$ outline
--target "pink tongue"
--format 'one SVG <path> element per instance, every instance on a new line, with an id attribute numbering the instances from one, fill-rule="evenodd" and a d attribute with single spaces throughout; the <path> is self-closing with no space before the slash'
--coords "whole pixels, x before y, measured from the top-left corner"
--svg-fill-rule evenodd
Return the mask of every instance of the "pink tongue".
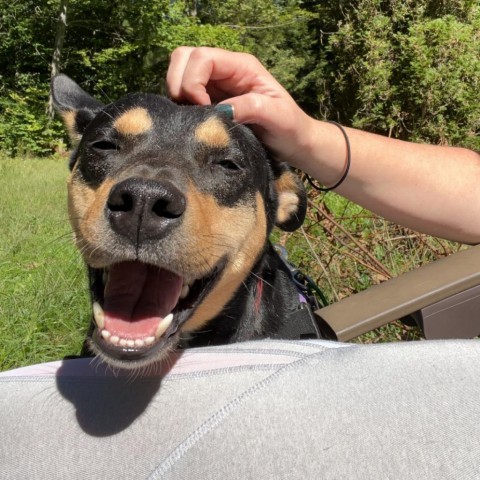
<path id="1" fill-rule="evenodd" d="M 160 321 L 171 312 L 177 303 L 182 289 L 183 279 L 175 273 L 153 266 L 144 264 L 140 262 L 133 261 L 116 264 L 110 268 L 108 281 L 105 290 L 104 308 L 105 316 L 105 329 L 113 335 L 128 339 L 142 338 L 155 335 L 156 330 Z"/>

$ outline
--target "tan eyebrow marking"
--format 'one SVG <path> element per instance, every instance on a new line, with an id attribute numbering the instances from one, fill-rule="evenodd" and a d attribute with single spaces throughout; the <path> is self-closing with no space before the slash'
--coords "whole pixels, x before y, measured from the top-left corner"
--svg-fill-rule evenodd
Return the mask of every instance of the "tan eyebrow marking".
<path id="1" fill-rule="evenodd" d="M 137 107 L 126 111 L 115 120 L 114 127 L 118 132 L 124 135 L 137 135 L 145 133 L 151 129 L 153 123 L 148 111 L 144 108 Z"/>
<path id="2" fill-rule="evenodd" d="M 195 131 L 195 136 L 197 140 L 209 146 L 216 148 L 220 148 L 228 146 L 230 141 L 230 138 L 226 129 L 222 122 L 217 118 L 211 117 L 198 126 Z"/>

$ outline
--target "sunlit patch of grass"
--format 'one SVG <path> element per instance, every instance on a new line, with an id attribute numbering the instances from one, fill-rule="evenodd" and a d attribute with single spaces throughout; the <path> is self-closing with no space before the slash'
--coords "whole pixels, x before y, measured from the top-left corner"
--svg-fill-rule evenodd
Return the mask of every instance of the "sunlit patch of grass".
<path id="1" fill-rule="evenodd" d="M 64 160 L 52 159 L 14 159 L 0 158 L 0 177 L 2 196 L 0 204 L 0 325 L 0 370 L 56 359 L 79 352 L 89 319 L 88 301 L 84 268 L 73 245 L 67 216 L 66 201 L 66 183 L 67 169 Z"/>

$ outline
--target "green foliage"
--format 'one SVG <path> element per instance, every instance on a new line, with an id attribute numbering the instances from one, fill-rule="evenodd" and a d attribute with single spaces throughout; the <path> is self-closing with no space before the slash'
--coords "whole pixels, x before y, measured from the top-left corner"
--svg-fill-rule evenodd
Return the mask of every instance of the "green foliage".
<path id="1" fill-rule="evenodd" d="M 21 154 L 43 155 L 50 154 L 61 147 L 64 128 L 58 120 L 54 121 L 49 119 L 45 113 L 46 105 L 45 99 L 48 98 L 48 87 L 41 88 L 40 84 L 33 82 L 25 82 L 25 87 L 14 90 L 8 90 L 4 96 L 0 96 L 0 140 L 1 150 L 8 155 L 13 156 Z"/>
<path id="2" fill-rule="evenodd" d="M 330 116 L 337 115 L 343 121 L 357 127 L 405 139 L 435 143 L 464 145 L 480 150 L 480 103 L 477 98 L 480 81 L 480 6 L 471 1 L 433 2 L 416 0 L 400 1 L 361 0 L 354 8 L 351 4 L 345 9 L 337 31 L 331 35 L 324 54 L 327 61 L 322 74 L 326 76 L 328 95 L 319 97 L 323 110 Z"/>
<path id="3" fill-rule="evenodd" d="M 402 84 L 402 96 L 406 99 L 405 110 L 409 112 L 408 124 L 411 125 L 411 139 L 416 140 L 427 140 L 431 142 L 461 144 L 480 150 L 480 103 L 479 99 L 480 75 L 480 8 L 473 23 L 467 24 L 461 22 L 449 15 L 411 26 L 408 32 L 400 37 L 405 46 L 401 62 L 405 65 L 404 74 L 411 78 L 411 83 Z M 414 84 L 416 91 L 411 88 Z"/>
<path id="4" fill-rule="evenodd" d="M 120 9 L 109 14 L 110 21 L 98 35 L 102 38 L 84 38 L 80 48 L 72 51 L 64 67 L 65 73 L 77 79 L 83 79 L 84 87 L 106 101 L 124 94 L 128 91 L 148 91 L 164 93 L 164 84 L 170 52 L 179 45 L 198 45 L 217 46 L 230 49 L 239 49 L 238 34 L 234 30 L 221 26 L 202 24 L 196 16 L 188 15 L 186 1 L 166 2 L 162 0 L 154 2 L 130 2 L 123 4 Z M 81 36 L 85 27 L 82 21 L 77 19 L 84 18 L 87 10 L 94 7 L 99 19 L 105 14 L 100 7 L 75 2 L 70 8 L 72 17 L 67 35 L 75 35 L 77 29 Z M 103 7 L 110 9 L 109 4 L 104 2 Z"/>
<path id="5" fill-rule="evenodd" d="M 436 143 L 463 145 L 480 150 L 478 89 L 480 82 L 480 6 L 477 0 L 339 0 L 335 2 L 318 2 L 311 0 L 160 0 L 110 3 L 105 0 L 70 0 L 67 15 L 67 29 L 62 55 L 62 70 L 105 103 L 130 91 L 147 91 L 165 93 L 164 81 L 170 52 L 179 45 L 206 45 L 253 53 L 266 65 L 309 114 L 322 118 L 335 118 L 346 124 L 399 138 Z M 64 140 L 57 123 L 51 123 L 45 113 L 59 0 L 28 0 L 12 3 L 0 0 L 0 149 L 11 155 L 24 151 L 44 155 L 56 149 Z"/>
<path id="6" fill-rule="evenodd" d="M 48 65 L 52 53 L 47 44 L 54 42 L 52 38 L 49 42 L 45 41 L 47 32 L 53 32 L 57 6 L 56 2 L 44 2 L 40 6 L 37 1 L 27 0 L 20 2 L 10 2 L 0 0 L 0 149 L 11 156 L 21 152 L 27 152 L 38 155 L 51 154 L 56 148 L 62 136 L 59 122 L 50 122 L 45 113 L 49 87 L 48 82 L 49 76 Z"/>

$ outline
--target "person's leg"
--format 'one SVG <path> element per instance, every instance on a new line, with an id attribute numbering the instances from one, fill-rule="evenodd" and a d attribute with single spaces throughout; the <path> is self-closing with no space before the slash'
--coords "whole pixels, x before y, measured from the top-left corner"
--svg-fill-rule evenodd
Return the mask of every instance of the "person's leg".
<path id="1" fill-rule="evenodd" d="M 477 379 L 480 368 L 480 344 L 474 341 L 426 342 L 338 348 L 325 348 L 321 342 L 264 341 L 189 351 L 161 381 L 158 376 L 134 380 L 124 377 L 84 374 L 75 377 L 67 361 L 55 377 L 0 376 L 0 430 L 9 441 L 0 444 L 0 461 L 4 478 L 179 478 L 183 479 L 292 478 L 350 479 L 395 478 L 402 479 L 477 478 L 480 470 L 480 390 Z"/>
<path id="2" fill-rule="evenodd" d="M 368 346 L 322 351 L 302 358 L 254 384 L 208 419 L 161 461 L 151 478 L 214 479 L 237 478 L 314 479 L 480 479 L 480 387 L 477 379 L 480 371 L 480 342 L 460 342 L 409 343 Z"/>

